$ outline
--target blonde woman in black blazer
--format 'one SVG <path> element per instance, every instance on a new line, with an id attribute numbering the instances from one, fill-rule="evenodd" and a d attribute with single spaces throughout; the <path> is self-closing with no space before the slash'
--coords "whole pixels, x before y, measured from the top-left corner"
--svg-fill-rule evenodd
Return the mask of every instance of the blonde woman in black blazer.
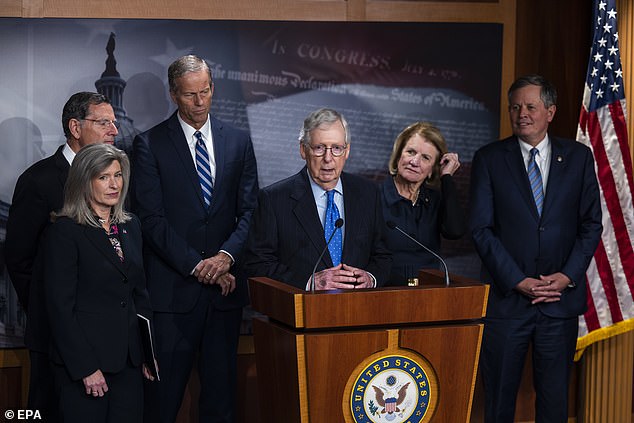
<path id="1" fill-rule="evenodd" d="M 61 420 L 65 422 L 142 422 L 143 387 L 142 374 L 151 379 L 146 367 L 142 366 L 143 358 L 137 312 L 151 319 L 152 315 L 142 263 L 142 241 L 139 220 L 123 210 L 123 206 L 129 182 L 130 166 L 126 154 L 108 144 L 95 144 L 83 148 L 73 161 L 66 184 L 64 207 L 54 217 L 55 221 L 46 234 L 46 262 L 45 283 L 48 315 L 50 320 L 52 336 L 51 362 L 53 362 L 56 387 L 59 392 Z"/>

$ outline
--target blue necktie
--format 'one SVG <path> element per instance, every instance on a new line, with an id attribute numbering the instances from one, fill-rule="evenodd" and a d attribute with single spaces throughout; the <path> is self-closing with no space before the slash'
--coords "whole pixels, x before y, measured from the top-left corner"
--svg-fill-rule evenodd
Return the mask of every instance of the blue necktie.
<path id="1" fill-rule="evenodd" d="M 336 266 L 341 263 L 342 247 L 342 237 L 341 230 L 337 230 L 335 223 L 340 217 L 339 211 L 334 200 L 335 190 L 331 190 L 327 192 L 327 203 L 325 221 L 324 225 L 326 242 L 328 241 L 333 231 L 337 231 L 336 232 L 328 247 L 331 258 L 334 266 Z"/>
<path id="2" fill-rule="evenodd" d="M 195 149 L 196 162 L 196 166 L 204 200 L 207 208 L 209 208 L 213 191 L 213 186 L 211 174 L 211 170 L 209 157 L 205 143 L 200 132 L 196 130 L 195 135 L 197 141 Z"/>
<path id="3" fill-rule="evenodd" d="M 530 151 L 531 156 L 528 163 L 527 170 L 530 184 L 533 196 L 537 209 L 539 216 L 541 216 L 543 205 L 543 200 L 544 198 L 542 176 L 536 162 L 536 156 L 539 152 L 537 148 L 532 148 Z"/>

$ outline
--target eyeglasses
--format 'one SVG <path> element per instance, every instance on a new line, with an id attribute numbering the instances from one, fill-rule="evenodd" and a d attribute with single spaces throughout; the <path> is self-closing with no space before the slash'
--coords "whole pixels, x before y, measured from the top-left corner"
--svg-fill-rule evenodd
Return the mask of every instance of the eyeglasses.
<path id="1" fill-rule="evenodd" d="M 98 120 L 85 118 L 80 120 L 95 122 L 94 123 L 97 125 L 103 128 L 104 129 L 106 129 L 110 127 L 110 125 L 114 125 L 118 130 L 120 128 L 120 124 L 119 122 L 115 120 L 102 119 Z"/>
<path id="2" fill-rule="evenodd" d="M 308 144 L 304 144 L 312 150 L 312 154 L 317 157 L 325 156 L 327 150 L 330 150 L 332 155 L 335 157 L 339 157 L 344 154 L 348 146 L 346 145 L 335 145 L 331 147 L 327 147 L 321 144 L 314 146 Z"/>

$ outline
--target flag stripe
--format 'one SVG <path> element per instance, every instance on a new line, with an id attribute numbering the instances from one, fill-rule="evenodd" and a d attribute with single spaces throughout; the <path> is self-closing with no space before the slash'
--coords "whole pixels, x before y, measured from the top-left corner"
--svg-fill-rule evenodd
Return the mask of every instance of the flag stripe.
<path id="1" fill-rule="evenodd" d="M 602 240 L 598 246 L 594 256 L 599 273 L 603 288 L 603 293 L 609 305 L 609 309 L 605 311 L 610 313 L 612 322 L 621 321 L 623 318 L 620 308 L 612 271 L 605 249 L 606 248 Z"/>
<path id="2" fill-rule="evenodd" d="M 625 105 L 623 104 L 625 100 L 623 100 L 609 105 L 610 113 L 612 117 L 613 126 L 618 139 L 618 144 L 621 149 L 621 158 L 630 158 L 630 153 L 628 141 L 628 134 L 625 116 Z M 634 178 L 631 159 L 623 162 L 624 168 L 624 174 L 627 177 L 630 190 L 630 199 L 634 198 Z"/>
<path id="3" fill-rule="evenodd" d="M 603 231 L 601 240 L 587 270 L 587 312 L 580 318 L 577 360 L 583 349 L 592 343 L 634 328 L 634 248 L 632 244 L 634 237 L 634 178 L 629 148 L 625 115 L 626 111 L 623 78 L 618 42 L 616 0 L 594 0 L 594 34 L 576 140 L 589 146 L 594 155 L 601 200 Z"/>
<path id="4" fill-rule="evenodd" d="M 616 234 L 616 239 L 619 254 L 627 259 L 626 261 L 622 260 L 624 267 L 628 269 L 627 275 L 631 275 L 632 263 L 634 257 L 634 253 L 630 239 L 627 233 L 624 216 L 619 199 L 619 195 L 606 151 L 601 129 L 596 118 L 598 112 L 590 113 L 590 118 L 588 122 L 590 137 L 596 163 L 597 163 L 599 184 L 601 185 L 605 205 L 609 213 L 609 221 L 612 227 L 612 233 Z"/>

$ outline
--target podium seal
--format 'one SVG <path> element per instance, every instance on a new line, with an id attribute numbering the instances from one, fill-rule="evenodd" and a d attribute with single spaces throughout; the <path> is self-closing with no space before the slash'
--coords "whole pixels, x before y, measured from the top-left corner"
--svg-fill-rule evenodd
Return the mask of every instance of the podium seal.
<path id="1" fill-rule="evenodd" d="M 366 362 L 352 374 L 349 382 L 350 392 L 349 404 L 352 418 L 355 423 L 415 423 L 428 422 L 433 414 L 437 400 L 437 379 L 429 363 L 422 357 L 413 355 L 409 354 L 393 354 L 376 357 Z"/>

